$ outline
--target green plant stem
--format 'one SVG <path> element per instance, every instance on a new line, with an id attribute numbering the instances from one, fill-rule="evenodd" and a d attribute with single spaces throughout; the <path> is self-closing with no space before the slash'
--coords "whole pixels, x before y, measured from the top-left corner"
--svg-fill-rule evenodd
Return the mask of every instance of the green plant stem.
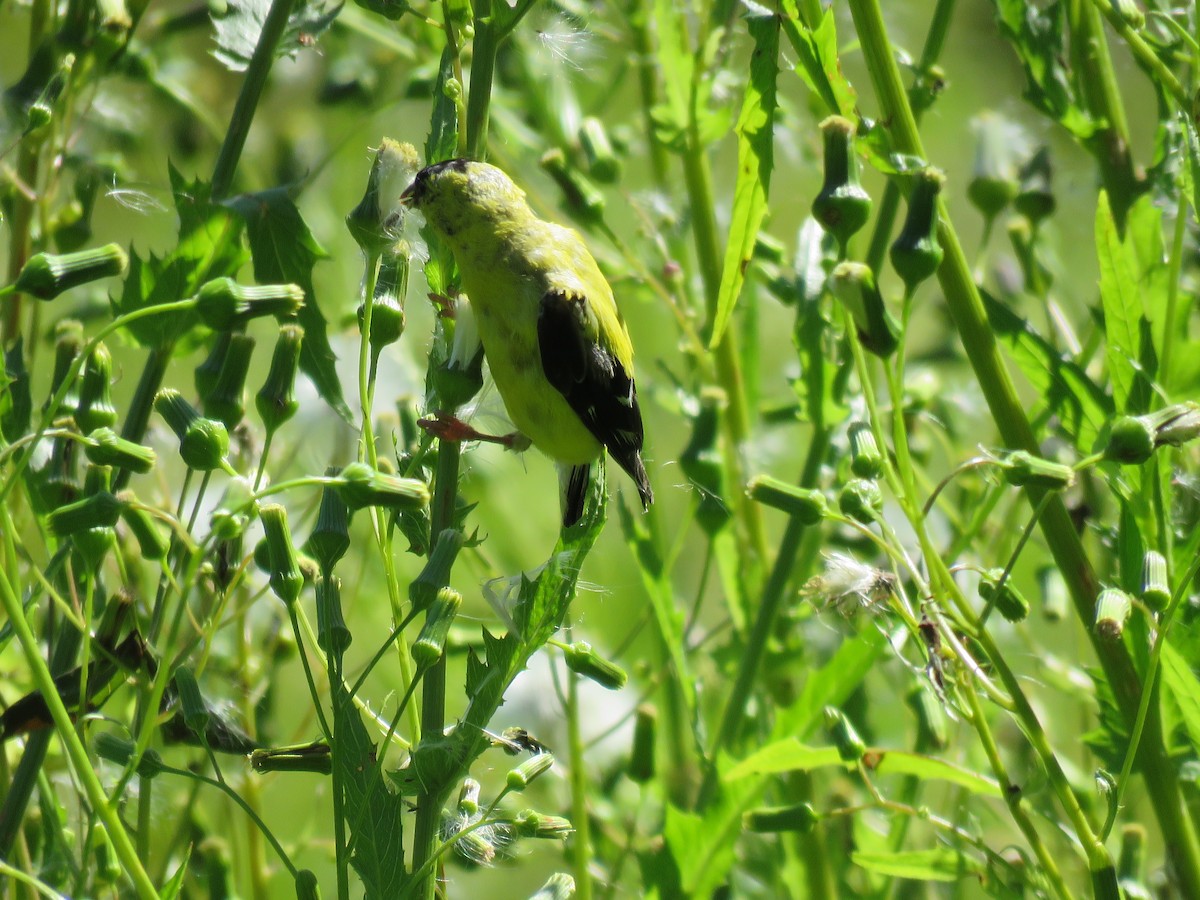
<path id="1" fill-rule="evenodd" d="M 453 524 L 456 501 L 461 447 L 456 441 L 439 441 L 436 478 L 431 513 L 431 534 L 436 535 Z M 441 810 L 451 788 L 450 784 L 436 784 L 423 788 L 419 798 L 416 818 L 411 871 L 420 872 L 435 856 Z M 434 742 L 443 739 L 445 724 L 446 662 L 444 655 L 427 670 L 422 680 L 421 742 Z M 431 866 L 424 882 L 418 885 L 416 896 L 420 900 L 433 900 L 436 886 L 435 870 Z"/>
<path id="2" fill-rule="evenodd" d="M 1038 453 L 1037 442 L 1001 357 L 960 243 L 944 203 L 940 206 L 939 238 L 946 255 L 937 274 L 957 331 L 1006 447 Z M 1040 520 L 1044 539 L 1068 586 L 1074 604 L 1126 721 L 1133 724 L 1141 695 L 1140 680 L 1124 643 L 1101 640 L 1090 627 L 1099 584 L 1071 518 L 1059 496 L 1051 498 Z M 1147 715 L 1142 769 L 1148 792 L 1185 895 L 1200 896 L 1200 844 L 1192 822 L 1183 813 L 1175 768 L 1164 747 L 1160 711 L 1154 708 Z M 881 119 L 889 121 L 895 150 L 924 157 L 923 148 L 885 30 L 877 0 L 850 0 L 849 4 L 881 110 Z M 1025 493 L 1036 508 L 1045 492 L 1028 486 Z"/>
<path id="3" fill-rule="evenodd" d="M 590 870 L 592 851 L 588 809 L 589 775 L 580 728 L 580 709 L 578 689 L 579 676 L 573 672 L 567 672 L 566 720 L 570 763 L 570 781 L 572 804 L 572 826 L 574 830 L 571 849 L 574 872 L 576 896 L 579 900 L 591 900 L 593 892 Z"/>
<path id="4" fill-rule="evenodd" d="M 1094 6 L 1108 21 L 1125 42 L 1136 61 L 1148 71 L 1154 81 L 1168 92 L 1182 111 L 1187 111 L 1192 107 L 1192 102 L 1183 86 L 1163 61 L 1134 29 L 1122 17 L 1111 0 L 1091 0 Z"/>
<path id="5" fill-rule="evenodd" d="M 139 900 L 157 900 L 158 894 L 141 863 L 116 810 L 110 805 L 83 744 L 76 733 L 68 711 L 62 701 L 46 663 L 41 657 L 38 642 L 31 629 L 7 573 L 0 571 L 0 599 L 23 652 L 35 684 L 42 695 L 79 783 L 83 788 L 88 800 L 107 828 L 115 851 L 131 881 Z M 2 515 L 5 529 L 11 529 L 13 525 L 6 506 Z"/>
<path id="6" fill-rule="evenodd" d="M 715 351 L 717 376 L 727 396 L 728 406 L 722 419 L 729 447 L 724 456 L 727 478 L 735 498 L 734 504 L 744 525 L 750 549 L 754 555 L 754 570 L 763 565 L 768 557 L 766 536 L 760 508 L 745 497 L 743 490 L 745 483 L 741 454 L 750 434 L 750 416 L 746 406 L 745 391 L 737 350 L 737 330 L 731 321 Z M 696 255 L 704 287 L 706 304 L 706 330 L 711 328 L 715 320 L 720 288 L 723 253 L 717 230 L 711 172 L 707 154 L 693 121 L 684 160 L 685 175 Z"/>
<path id="7" fill-rule="evenodd" d="M 1128 125 L 1098 11 L 1092 0 L 1070 0 L 1066 5 L 1071 44 L 1072 63 L 1077 75 L 1077 84 L 1087 110 L 1100 124 L 1091 144 L 1104 186 L 1108 194 L 1114 218 L 1119 230 L 1123 233 L 1126 214 L 1137 195 L 1139 188 L 1131 154 Z"/>
<path id="8" fill-rule="evenodd" d="M 501 37 L 497 32 L 492 9 L 492 0 L 476 0 L 474 8 L 474 23 L 475 33 L 472 43 L 473 57 L 467 103 L 467 118 L 466 137 L 469 156 L 482 161 L 486 156 L 491 93 L 495 65 Z"/>
<path id="9" fill-rule="evenodd" d="M 211 181 L 211 195 L 214 200 L 224 199 L 229 193 L 240 157 L 260 99 L 265 88 L 269 73 L 274 61 L 277 47 L 283 35 L 296 0 L 272 0 L 255 48 L 245 73 L 240 91 L 223 144 L 220 149 Z"/>
<path id="10" fill-rule="evenodd" d="M 1000 790 L 1011 816 L 1026 839 L 1042 867 L 1043 871 L 1056 895 L 1067 900 L 1073 896 L 1059 870 L 1054 857 L 1046 846 L 1024 807 L 1021 787 L 1010 780 L 1007 769 L 986 719 L 986 715 L 975 690 L 969 684 L 961 693 L 966 699 L 971 712 L 972 724 L 978 736 L 990 766 L 999 783 Z"/>
<path id="11" fill-rule="evenodd" d="M 152 348 L 149 352 L 132 399 L 126 413 L 121 435 L 125 439 L 140 444 L 146 431 L 153 408 L 154 399 L 162 385 L 168 366 L 173 355 L 173 344 Z M 123 467 L 114 476 L 114 492 L 126 488 L 133 471 Z"/>

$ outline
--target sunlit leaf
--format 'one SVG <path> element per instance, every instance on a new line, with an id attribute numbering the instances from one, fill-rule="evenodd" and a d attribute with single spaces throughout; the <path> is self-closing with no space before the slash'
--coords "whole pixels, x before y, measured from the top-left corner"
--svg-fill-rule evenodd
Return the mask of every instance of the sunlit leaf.
<path id="1" fill-rule="evenodd" d="M 734 204 L 710 346 L 719 345 L 745 281 L 746 270 L 750 263 L 759 229 L 766 214 L 771 172 L 773 164 L 774 119 L 777 102 L 776 97 L 777 61 L 779 46 L 779 17 L 770 14 L 747 16 L 748 29 L 754 41 L 749 77 L 736 130 L 738 138 L 738 170 L 734 196 Z"/>
<path id="2" fill-rule="evenodd" d="M 313 381 L 319 393 L 336 412 L 349 422 L 352 418 L 343 398 L 341 384 L 335 369 L 336 358 L 328 341 L 326 320 L 320 308 L 312 280 L 312 268 L 327 255 L 310 231 L 286 186 L 251 194 L 243 194 L 228 201 L 228 206 L 239 214 L 245 222 L 252 255 L 255 279 L 262 284 L 295 283 L 305 290 L 305 301 L 298 314 L 298 320 L 305 330 L 300 367 Z"/>

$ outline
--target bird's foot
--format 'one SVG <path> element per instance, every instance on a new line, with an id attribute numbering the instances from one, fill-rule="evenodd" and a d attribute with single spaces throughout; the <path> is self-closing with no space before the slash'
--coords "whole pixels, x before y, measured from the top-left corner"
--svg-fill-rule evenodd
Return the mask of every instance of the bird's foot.
<path id="1" fill-rule="evenodd" d="M 507 449 L 519 452 L 526 450 L 531 446 L 531 441 L 527 436 L 515 431 L 505 435 L 494 435 L 481 432 L 451 414 L 438 412 L 431 418 L 418 419 L 418 425 L 432 435 L 442 440 L 461 442 L 466 441 L 475 441 L 499 444 Z"/>

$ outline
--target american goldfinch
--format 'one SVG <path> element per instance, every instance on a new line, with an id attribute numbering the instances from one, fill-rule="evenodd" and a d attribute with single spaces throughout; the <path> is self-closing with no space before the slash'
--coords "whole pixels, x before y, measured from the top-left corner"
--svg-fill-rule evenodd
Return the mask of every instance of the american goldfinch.
<path id="1" fill-rule="evenodd" d="M 635 482 L 644 509 L 654 499 L 641 455 L 644 434 L 633 375 L 631 342 L 609 285 L 577 232 L 539 219 L 529 207 L 524 194 L 500 168 L 480 162 L 456 158 L 420 170 L 402 199 L 423 213 L 432 230 L 447 243 L 456 259 L 491 373 L 514 425 L 534 446 L 559 463 L 564 525 L 572 525 L 582 516 L 591 466 L 606 449 Z"/>

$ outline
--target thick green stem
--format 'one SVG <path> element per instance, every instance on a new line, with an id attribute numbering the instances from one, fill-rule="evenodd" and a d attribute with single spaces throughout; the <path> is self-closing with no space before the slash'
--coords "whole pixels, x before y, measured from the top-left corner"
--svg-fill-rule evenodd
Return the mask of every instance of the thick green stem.
<path id="1" fill-rule="evenodd" d="M 27 621 L 19 599 L 6 574 L 0 572 L 0 600 L 22 650 L 34 682 L 44 699 L 60 740 L 63 744 L 78 783 L 82 786 L 91 806 L 105 824 L 117 856 L 131 880 L 139 900 L 157 900 L 158 894 L 140 861 L 116 809 L 109 803 L 84 746 L 76 733 L 69 714 L 58 692 L 47 664 L 41 657 L 38 642 Z M 4 529 L 12 529 L 13 523 L 5 513 Z"/>
<path id="2" fill-rule="evenodd" d="M 937 274 L 957 331 L 1005 446 L 1038 453 L 1034 434 L 1002 360 L 961 245 L 944 204 L 940 213 L 939 238 L 946 255 Z M 1085 626 L 1106 678 L 1128 723 L 1133 724 L 1141 694 L 1141 684 L 1124 643 L 1102 640 L 1090 626 L 1099 585 L 1077 531 L 1060 497 L 1050 499 L 1041 518 L 1041 529 L 1056 564 L 1067 583 L 1077 614 Z M 1164 747 L 1160 712 L 1156 707 L 1148 714 L 1144 739 L 1142 772 L 1174 866 L 1186 895 L 1200 897 L 1200 842 L 1190 821 L 1183 813 L 1175 768 Z M 850 0 L 850 7 L 881 110 L 881 120 L 889 122 L 895 150 L 924 157 L 924 152 L 886 32 L 877 0 Z M 1031 486 L 1025 492 L 1036 509 L 1045 493 Z"/>
<path id="3" fill-rule="evenodd" d="M 241 90 L 233 112 L 229 126 L 215 165 L 211 183 L 211 197 L 219 201 L 228 195 L 259 101 L 265 88 L 270 69 L 275 59 L 277 47 L 283 35 L 296 0 L 272 0 L 255 49 L 245 73 Z"/>
<path id="4" fill-rule="evenodd" d="M 473 57 L 467 106 L 467 141 L 468 153 L 472 158 L 482 160 L 486 155 L 491 92 L 499 40 L 491 12 L 492 0 L 476 0 L 474 22 L 475 34 L 472 44 Z"/>
<path id="5" fill-rule="evenodd" d="M 1082 95 L 1085 108 L 1100 124 L 1091 144 L 1118 228 L 1123 231 L 1126 213 L 1136 197 L 1139 189 L 1129 144 L 1129 130 L 1110 55 L 1098 11 L 1091 0 L 1069 0 L 1067 15 L 1070 29 L 1072 62 L 1076 72 L 1076 83 Z"/>
<path id="6" fill-rule="evenodd" d="M 581 711 L 578 693 L 578 674 L 567 671 L 567 703 L 566 710 L 570 765 L 570 779 L 572 803 L 572 853 L 576 894 L 577 900 L 592 900 L 593 890 L 590 869 L 592 853 L 590 829 L 587 807 L 589 773 L 585 759 L 580 724 Z"/>
<path id="7" fill-rule="evenodd" d="M 440 441 L 434 494 L 431 512 L 431 534 L 436 535 L 453 525 L 456 501 L 461 448 L 456 441 Z M 438 838 L 441 811 L 452 785 L 448 784 L 432 784 L 420 794 L 416 818 L 411 871 L 420 871 L 434 855 Z M 422 679 L 421 742 L 436 742 L 443 737 L 445 724 L 446 663 L 444 655 L 426 671 Z M 419 885 L 415 896 L 420 900 L 433 900 L 436 886 L 436 870 L 431 867 L 423 883 Z"/>

